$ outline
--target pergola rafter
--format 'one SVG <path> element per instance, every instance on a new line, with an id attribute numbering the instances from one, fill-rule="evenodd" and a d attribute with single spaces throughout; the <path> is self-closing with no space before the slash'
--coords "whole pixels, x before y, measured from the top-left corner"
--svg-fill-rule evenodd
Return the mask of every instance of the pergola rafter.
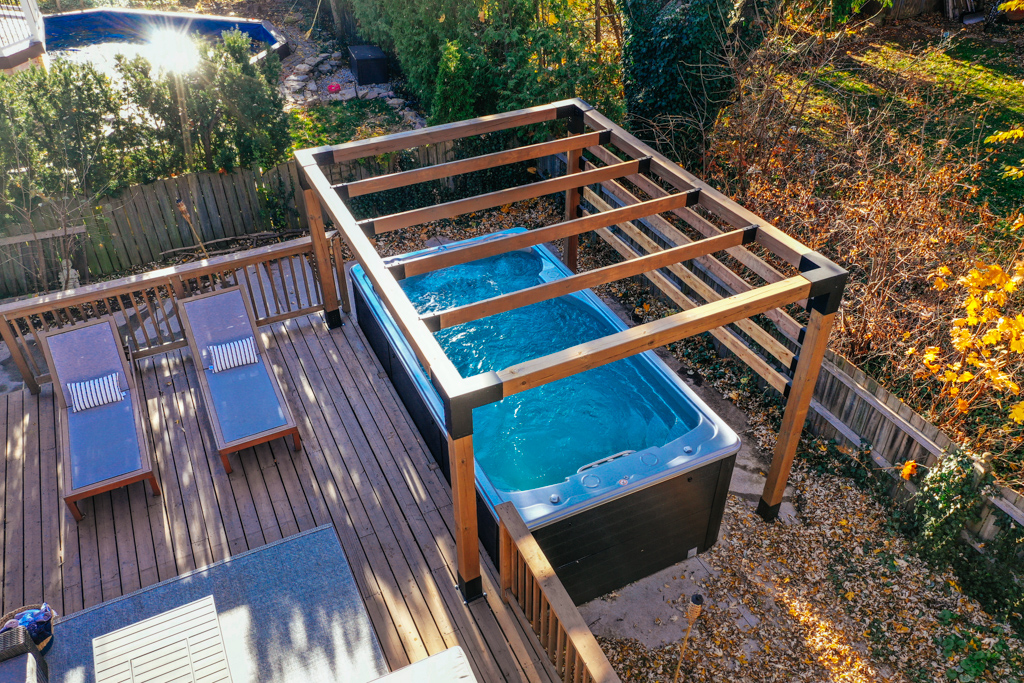
<path id="1" fill-rule="evenodd" d="M 335 278 L 329 264 L 318 257 L 329 252 L 320 207 L 332 220 L 442 396 L 449 442 L 460 588 L 467 601 L 481 594 L 473 455 L 473 409 L 508 396 L 704 332 L 711 332 L 787 398 L 783 425 L 758 511 L 767 520 L 777 515 L 834 317 L 848 276 L 843 269 L 744 208 L 644 144 L 580 99 L 339 145 L 296 152 L 316 250 L 321 283 Z M 463 378 L 433 336 L 434 331 L 643 273 L 661 287 L 663 267 L 677 273 L 705 303 L 678 294 L 682 312 L 494 372 Z M 421 317 L 402 290 L 399 279 L 554 240 L 564 238 L 563 259 L 577 275 Z M 373 235 L 559 192 L 566 194 L 566 218 L 558 224 L 386 265 L 370 242 Z M 567 172 L 562 176 L 428 207 L 357 221 L 344 201 L 350 198 L 556 154 L 567 154 Z M 321 166 L 558 119 L 568 121 L 569 136 L 509 150 L 342 184 L 331 184 Z M 578 274 L 575 240 L 594 231 L 628 260 Z M 705 263 L 738 293 L 722 297 L 682 265 L 687 262 Z M 676 247 L 660 248 L 630 223 L 643 217 L 678 235 Z M 729 325 L 735 324 L 776 358 L 789 363 L 792 380 L 751 350 Z M 796 353 L 748 319 L 764 313 L 801 348 Z M 714 256 L 724 251 L 767 282 L 762 287 L 749 284 Z M 797 274 L 788 277 L 747 248 L 755 243 L 791 266 Z M 611 208 L 586 188 L 599 183 L 624 202 L 622 208 Z M 704 239 L 689 239 L 660 215 L 669 213 L 689 223 Z M 783 308 L 797 303 L 809 309 L 809 323 L 802 328 Z M 641 255 L 609 231 L 616 225 L 649 252 Z M 641 201 L 620 182 L 626 180 L 652 198 Z M 728 225 L 724 229 L 693 210 L 699 207 Z M 328 324 L 338 326 L 342 318 L 336 309 L 327 313 Z M 583 159 L 586 150 L 603 166 Z M 667 192 L 656 180 L 674 188 Z"/>

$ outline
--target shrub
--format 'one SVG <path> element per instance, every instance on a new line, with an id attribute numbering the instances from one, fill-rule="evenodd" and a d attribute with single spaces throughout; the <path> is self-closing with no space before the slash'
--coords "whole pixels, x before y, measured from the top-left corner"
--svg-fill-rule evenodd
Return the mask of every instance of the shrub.
<path id="1" fill-rule="evenodd" d="M 235 166 L 271 165 L 284 159 L 290 147 L 288 124 L 276 85 L 280 66 L 275 54 L 258 63 L 250 63 L 250 39 L 238 31 L 225 33 L 221 43 L 200 43 L 201 62 L 195 71 L 181 76 L 191 138 L 197 153 L 191 164 L 185 158 L 175 75 L 152 73 L 145 59 L 119 60 L 120 82 L 115 83 L 91 65 L 55 60 L 48 70 L 32 69 L 10 76 L 0 75 L 0 225 L 23 222 L 28 212 L 51 196 L 91 197 L 115 193 L 124 187 L 191 170 L 229 170 Z"/>
<path id="2" fill-rule="evenodd" d="M 437 75 L 435 103 L 430 121 L 433 125 L 470 118 L 474 115 L 474 99 L 473 76 L 467 57 L 457 41 L 449 41 L 443 48 Z"/>
<path id="3" fill-rule="evenodd" d="M 275 53 L 256 63 L 251 62 L 250 39 L 240 31 L 227 31 L 220 42 L 211 44 L 199 40 L 200 64 L 187 74 L 153 73 L 144 58 L 118 59 L 118 69 L 122 79 L 121 94 L 137 108 L 133 122 L 156 144 L 141 152 L 151 161 L 154 178 L 187 170 L 229 171 L 238 166 L 271 165 L 283 161 L 290 146 L 287 117 L 283 111 L 283 101 L 277 87 L 280 64 Z M 183 100 L 188 117 L 188 131 L 195 154 L 191 164 L 186 161 L 180 104 Z"/>
<path id="4" fill-rule="evenodd" d="M 726 31 L 734 5 L 724 0 L 694 0 L 688 3 L 666 3 L 661 0 L 622 0 L 625 22 L 625 38 L 623 48 L 624 91 L 630 124 L 641 136 L 653 141 L 678 158 L 689 156 L 703 145 L 702 132 L 710 126 L 733 87 L 734 81 L 726 63 Z"/>
<path id="5" fill-rule="evenodd" d="M 361 34 L 394 54 L 411 89 L 436 121 L 493 113 L 575 96 L 600 104 L 615 117 L 621 95 L 617 49 L 614 39 L 595 44 L 586 22 L 593 11 L 593 0 L 552 0 L 540 6 L 529 0 L 509 0 L 499 3 L 446 0 L 352 0 L 353 11 L 359 22 Z"/>

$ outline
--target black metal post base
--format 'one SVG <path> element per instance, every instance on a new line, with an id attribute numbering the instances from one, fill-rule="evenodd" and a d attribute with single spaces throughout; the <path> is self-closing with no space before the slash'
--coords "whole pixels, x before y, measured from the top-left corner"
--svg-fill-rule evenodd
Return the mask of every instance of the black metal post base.
<path id="1" fill-rule="evenodd" d="M 464 601 L 467 603 L 484 596 L 481 577 L 477 577 L 466 582 L 460 573 L 458 576 L 458 587 Z"/>
<path id="2" fill-rule="evenodd" d="M 329 329 L 337 329 L 343 325 L 343 319 L 340 310 L 334 309 L 336 310 L 325 310 L 324 315 L 325 321 Z"/>
<path id="3" fill-rule="evenodd" d="M 769 506 L 763 498 L 759 500 L 756 512 L 765 522 L 774 522 L 777 518 L 781 507 L 781 503 Z"/>

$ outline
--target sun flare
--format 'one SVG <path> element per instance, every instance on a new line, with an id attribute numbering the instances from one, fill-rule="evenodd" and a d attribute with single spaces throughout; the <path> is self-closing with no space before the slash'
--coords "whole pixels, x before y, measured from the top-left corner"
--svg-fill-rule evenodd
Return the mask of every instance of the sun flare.
<path id="1" fill-rule="evenodd" d="M 153 68 L 159 71 L 178 73 L 186 73 L 192 70 L 198 65 L 200 58 L 199 52 L 189 34 L 181 31 L 167 28 L 156 29 L 150 34 L 148 48 L 145 53 Z"/>

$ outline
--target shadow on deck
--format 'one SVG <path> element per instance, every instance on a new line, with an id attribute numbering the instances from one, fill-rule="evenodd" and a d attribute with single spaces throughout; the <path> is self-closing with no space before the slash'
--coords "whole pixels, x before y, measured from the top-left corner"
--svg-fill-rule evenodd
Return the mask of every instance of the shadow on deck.
<path id="1" fill-rule="evenodd" d="M 231 455 L 233 474 L 225 474 L 215 450 L 187 348 L 138 360 L 137 376 L 147 404 L 151 442 L 163 497 L 151 497 L 143 482 L 80 502 L 85 519 L 77 525 L 61 499 L 52 385 L 44 385 L 38 397 L 24 391 L 0 396 L 0 429 L 6 438 L 6 456 L 0 463 L 0 550 L 3 558 L 2 611 L 45 600 L 64 615 L 318 525 L 334 524 L 392 670 L 458 644 L 467 651 L 480 681 L 549 680 L 533 634 L 526 634 L 499 597 L 497 571 L 484 560 L 486 598 L 464 606 L 455 584 L 455 548 L 451 492 L 358 329 L 346 318 L 344 327 L 330 332 L 317 314 L 261 327 L 275 370 L 296 415 L 305 450 L 294 453 L 283 439 Z"/>

